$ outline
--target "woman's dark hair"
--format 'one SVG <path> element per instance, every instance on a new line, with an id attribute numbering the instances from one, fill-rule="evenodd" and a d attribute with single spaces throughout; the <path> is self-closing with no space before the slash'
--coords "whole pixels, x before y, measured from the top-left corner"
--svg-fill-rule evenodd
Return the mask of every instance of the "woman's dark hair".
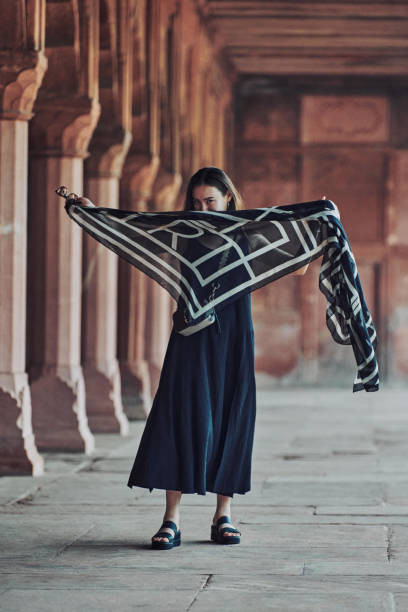
<path id="1" fill-rule="evenodd" d="M 191 177 L 187 187 L 184 210 L 194 210 L 193 203 L 193 191 L 196 186 L 203 185 L 209 185 L 215 187 L 221 192 L 224 197 L 229 190 L 231 194 L 231 199 L 228 204 L 227 210 L 236 210 L 241 208 L 243 203 L 242 197 L 227 174 L 222 170 L 213 166 L 201 168 Z"/>

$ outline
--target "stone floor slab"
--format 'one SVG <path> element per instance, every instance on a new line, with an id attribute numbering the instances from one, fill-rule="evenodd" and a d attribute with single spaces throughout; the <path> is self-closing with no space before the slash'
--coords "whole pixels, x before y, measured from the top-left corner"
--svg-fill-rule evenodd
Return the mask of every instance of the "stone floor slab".
<path id="1" fill-rule="evenodd" d="M 296 481 L 277 482 L 266 479 L 264 485 L 262 492 L 263 499 L 268 498 L 274 502 L 287 505 L 310 504 L 316 505 L 320 504 L 331 505 L 331 504 L 338 505 L 341 503 L 351 506 L 364 504 L 371 505 L 382 503 L 383 499 L 383 487 L 381 483 L 345 481 L 341 482 L 319 481 L 304 481 L 300 479 Z"/>
<path id="2" fill-rule="evenodd" d="M 46 453 L 46 474 L 41 477 L 0 477 L 0 610 L 7 612 L 29 608 L 31 612 L 81 610 L 100 611 L 146 609 L 194 612 L 216 609 L 240 611 L 269 609 L 281 612 L 408 611 L 408 481 L 405 458 L 408 423 L 405 391 L 383 390 L 377 394 L 351 393 L 350 389 L 278 389 L 261 376 L 257 397 L 257 418 L 253 457 L 251 492 L 233 497 L 232 518 L 243 534 L 240 546 L 219 546 L 208 538 L 217 495 L 183 495 L 181 511 L 182 546 L 170 551 L 151 551 L 150 538 L 160 525 L 164 510 L 165 491 L 126 486 L 145 422 L 131 422 L 129 436 L 123 437 L 117 434 L 96 435 L 96 450 L 90 457 L 80 453 Z"/>
<path id="3" fill-rule="evenodd" d="M 255 595 L 257 610 L 271 610 L 277 612 L 289 611 L 294 612 L 390 612 L 394 612 L 393 603 L 391 594 L 363 592 L 359 594 L 343 592 L 336 592 L 324 594 L 316 593 L 311 590 L 307 592 L 298 593 L 269 591 L 257 591 L 256 596 L 253 592 L 249 593 L 242 589 L 236 590 L 222 590 L 208 588 L 199 593 L 193 608 L 194 612 L 206 612 L 216 609 L 221 600 L 223 611 L 249 610 L 253 608 Z"/>
<path id="4" fill-rule="evenodd" d="M 52 589 L 11 589 L 1 594 L 0 609 L 5 612 L 20 612 L 26 609 L 29 601 L 29 609 L 44 612 L 70 612 L 84 610 L 88 612 L 99 612 L 103 610 L 120 610 L 120 612 L 132 612 L 136 609 L 165 610 L 187 610 L 194 596 L 194 589 L 183 591 L 172 589 L 165 591 L 133 589 L 124 589 L 120 586 L 115 589 L 111 589 L 99 587 L 98 589 L 86 588 Z"/>

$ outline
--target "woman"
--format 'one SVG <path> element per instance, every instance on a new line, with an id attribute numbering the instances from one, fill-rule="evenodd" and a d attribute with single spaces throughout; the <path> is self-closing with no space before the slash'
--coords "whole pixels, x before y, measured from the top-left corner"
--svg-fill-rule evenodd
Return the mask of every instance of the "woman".
<path id="1" fill-rule="evenodd" d="M 152 538 L 152 548 L 168 549 L 180 544 L 180 501 L 183 493 L 195 493 L 205 495 L 207 491 L 217 493 L 217 502 L 211 525 L 211 538 L 218 543 L 235 544 L 240 542 L 240 533 L 231 522 L 231 501 L 234 493 L 243 494 L 250 490 L 250 477 L 255 418 L 254 332 L 252 323 L 250 293 L 228 304 L 217 312 L 218 322 L 187 336 L 177 333 L 173 327 L 164 359 L 159 383 L 128 481 L 128 486 L 166 489 L 166 505 L 162 526 Z M 215 167 L 203 167 L 190 178 L 186 193 L 185 210 L 221 211 L 238 209 L 242 201 L 238 191 L 224 171 Z"/>

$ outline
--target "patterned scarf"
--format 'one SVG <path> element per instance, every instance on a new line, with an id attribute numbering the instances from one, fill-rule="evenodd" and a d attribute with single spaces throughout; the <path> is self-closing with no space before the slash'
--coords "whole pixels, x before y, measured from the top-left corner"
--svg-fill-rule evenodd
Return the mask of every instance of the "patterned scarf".
<path id="1" fill-rule="evenodd" d="M 342 344 L 351 344 L 357 365 L 357 371 L 352 390 L 378 391 L 379 385 L 378 368 L 375 352 L 377 341 L 376 331 L 364 297 L 354 257 L 336 205 L 330 200 L 321 200 L 290 205 L 232 211 L 201 211 L 139 212 L 95 206 L 85 206 L 77 202 L 73 194 L 68 195 L 65 187 L 56 191 L 66 199 L 65 208 L 69 216 L 93 237 L 163 286 L 178 303 L 175 320 L 183 333 L 194 333 L 208 323 L 213 323 L 216 312 L 233 300 L 291 273 L 322 255 L 319 279 L 319 288 L 327 299 L 326 324 L 335 342 Z"/>

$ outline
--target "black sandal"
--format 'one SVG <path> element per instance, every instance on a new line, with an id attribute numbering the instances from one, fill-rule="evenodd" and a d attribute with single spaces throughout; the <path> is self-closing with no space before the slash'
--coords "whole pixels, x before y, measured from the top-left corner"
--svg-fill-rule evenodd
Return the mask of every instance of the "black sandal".
<path id="1" fill-rule="evenodd" d="M 215 525 L 213 523 L 211 526 L 211 540 L 213 540 L 220 544 L 236 544 L 240 543 L 240 538 L 241 532 L 237 529 L 233 527 L 226 527 L 220 528 L 219 526 L 224 523 L 233 524 L 228 516 L 221 516 L 217 521 Z M 240 535 L 233 536 L 232 535 L 226 536 L 223 534 L 226 532 L 231 532 L 239 534 Z"/>
<path id="2" fill-rule="evenodd" d="M 181 544 L 181 531 L 177 529 L 177 525 L 171 520 L 167 520 L 162 523 L 160 529 L 167 527 L 171 528 L 174 532 L 174 536 L 170 532 L 164 531 L 158 531 L 152 538 L 151 548 L 155 549 L 170 549 Z M 153 538 L 159 536 L 168 538 L 168 542 L 164 541 L 154 540 Z"/>

